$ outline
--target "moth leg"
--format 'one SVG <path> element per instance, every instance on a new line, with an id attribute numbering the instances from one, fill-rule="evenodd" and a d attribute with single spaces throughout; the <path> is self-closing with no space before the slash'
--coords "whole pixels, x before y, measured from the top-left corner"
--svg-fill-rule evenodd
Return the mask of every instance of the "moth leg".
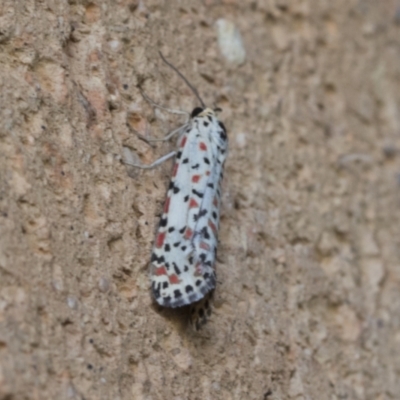
<path id="1" fill-rule="evenodd" d="M 189 113 L 185 111 L 169 109 L 160 105 L 155 102 L 144 93 L 140 87 L 139 89 L 140 91 L 145 100 L 151 104 L 155 107 L 171 113 L 176 114 L 184 115 L 186 116 L 186 120 L 184 124 L 180 127 L 167 134 L 164 138 L 158 139 L 149 139 L 141 137 L 145 140 L 145 141 L 150 143 L 153 142 L 160 142 L 167 141 L 182 130 L 187 124 L 189 121 L 190 117 L 190 113 Z"/>
<path id="2" fill-rule="evenodd" d="M 186 125 L 183 126 L 178 128 L 169 133 L 164 137 L 159 139 L 147 139 L 145 140 L 151 143 L 154 142 L 160 142 L 167 141 L 171 138 L 176 134 L 180 132 Z"/>
<path id="3" fill-rule="evenodd" d="M 155 142 L 162 142 L 167 141 L 182 130 L 186 125 L 183 126 L 174 130 L 166 135 L 165 137 L 156 139 L 150 138 L 150 139 L 142 135 L 138 132 L 135 130 L 131 128 L 137 136 L 138 138 L 142 140 L 148 144 L 152 147 L 155 148 L 155 146 L 150 145 Z"/>
<path id="4" fill-rule="evenodd" d="M 174 114 L 185 115 L 187 118 L 185 124 L 189 121 L 190 117 L 190 113 L 180 110 L 175 110 L 164 107 L 160 105 L 155 102 L 144 93 L 140 87 L 139 88 L 139 89 L 141 93 L 145 100 L 151 104 L 155 107 Z"/>
<path id="5" fill-rule="evenodd" d="M 123 160 L 124 164 L 138 168 L 143 169 L 151 169 L 156 167 L 161 164 L 165 161 L 175 156 L 176 155 L 176 151 L 173 151 L 161 157 L 155 161 L 151 164 L 148 165 L 136 164 L 124 161 Z"/>

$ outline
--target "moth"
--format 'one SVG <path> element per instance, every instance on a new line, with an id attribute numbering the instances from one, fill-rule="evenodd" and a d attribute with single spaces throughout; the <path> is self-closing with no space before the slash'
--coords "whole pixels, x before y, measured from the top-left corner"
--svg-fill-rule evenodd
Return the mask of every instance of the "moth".
<path id="1" fill-rule="evenodd" d="M 220 109 L 213 109 L 205 106 L 197 91 L 180 72 L 160 54 L 162 60 L 176 72 L 186 83 L 200 102 L 201 106 L 193 109 L 187 122 L 166 136 L 165 141 L 178 134 L 177 150 L 162 157 L 150 165 L 128 164 L 143 169 L 153 168 L 170 158 L 175 157 L 171 179 L 151 257 L 151 287 L 154 298 L 161 306 L 174 308 L 192 304 L 191 322 L 198 330 L 206 321 L 211 312 L 209 301 L 216 284 L 216 272 L 215 267 L 218 237 L 221 201 L 221 187 L 224 165 L 228 149 L 228 140 L 225 125 L 216 117 Z"/>

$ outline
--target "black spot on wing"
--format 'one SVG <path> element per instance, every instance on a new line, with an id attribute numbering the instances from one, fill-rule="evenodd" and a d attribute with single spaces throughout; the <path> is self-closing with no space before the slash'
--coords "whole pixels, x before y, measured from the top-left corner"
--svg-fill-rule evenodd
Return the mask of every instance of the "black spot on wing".
<path id="1" fill-rule="evenodd" d="M 224 125 L 221 121 L 218 121 L 218 123 L 221 129 L 218 133 L 219 133 L 220 137 L 222 140 L 226 141 L 227 138 L 226 129 Z"/>
<path id="2" fill-rule="evenodd" d="M 180 298 L 182 295 L 181 291 L 179 289 L 175 289 L 177 290 L 174 290 L 174 294 L 175 298 Z"/>
<path id="3" fill-rule="evenodd" d="M 194 291 L 193 286 L 189 285 L 188 284 L 185 288 L 186 293 L 189 293 L 193 291 L 193 289 Z"/>
<path id="4" fill-rule="evenodd" d="M 200 211 L 198 215 L 198 218 L 200 218 L 208 214 L 206 213 L 208 212 L 207 209 L 204 209 Z"/>
<path id="5" fill-rule="evenodd" d="M 173 262 L 173 266 L 176 274 L 179 275 L 181 274 L 181 270 L 180 270 L 175 262 Z"/>
<path id="6" fill-rule="evenodd" d="M 217 122 L 224 133 L 226 137 L 226 128 L 224 124 L 220 121 Z"/>
<path id="7" fill-rule="evenodd" d="M 151 258 L 151 262 L 154 263 L 156 263 L 161 264 L 165 262 L 165 257 L 162 255 L 158 257 L 153 251 Z"/>
<path id="8" fill-rule="evenodd" d="M 205 209 L 201 210 L 197 215 L 194 215 L 194 220 L 195 222 L 199 220 L 198 219 L 206 215 L 207 215 L 208 212 L 207 209 Z"/>
<path id="9" fill-rule="evenodd" d="M 220 137 L 222 140 L 226 140 L 227 138 L 226 133 L 223 131 L 219 131 Z"/>
<path id="10" fill-rule="evenodd" d="M 160 298 L 161 294 L 160 293 L 161 288 L 161 284 L 160 282 L 156 283 L 154 280 L 152 283 L 152 288 L 153 294 L 156 299 Z"/>
<path id="11" fill-rule="evenodd" d="M 192 193 L 200 198 L 204 198 L 203 197 L 204 194 L 194 189 L 192 189 Z"/>
<path id="12" fill-rule="evenodd" d="M 201 231 L 201 233 L 206 240 L 209 239 L 210 239 L 210 233 L 209 235 L 208 229 L 207 227 L 203 227 Z"/>
<path id="13" fill-rule="evenodd" d="M 164 219 L 163 217 L 160 221 L 160 227 L 164 227 L 167 226 L 168 219 L 166 216 Z"/>

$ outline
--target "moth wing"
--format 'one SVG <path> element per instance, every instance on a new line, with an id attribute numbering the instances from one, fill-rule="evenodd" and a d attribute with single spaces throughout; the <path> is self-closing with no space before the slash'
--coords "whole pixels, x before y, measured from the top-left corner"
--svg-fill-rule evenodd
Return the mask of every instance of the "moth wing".
<path id="1" fill-rule="evenodd" d="M 177 307 L 192 303 L 200 299 L 215 286 L 215 274 L 207 274 L 201 267 L 201 263 L 194 244 L 197 222 L 208 180 L 206 173 L 212 165 L 204 166 L 204 157 L 211 156 L 209 139 L 201 136 L 194 125 L 179 139 L 179 147 L 167 196 L 152 256 L 151 274 L 153 294 L 160 305 L 171 307 Z"/>

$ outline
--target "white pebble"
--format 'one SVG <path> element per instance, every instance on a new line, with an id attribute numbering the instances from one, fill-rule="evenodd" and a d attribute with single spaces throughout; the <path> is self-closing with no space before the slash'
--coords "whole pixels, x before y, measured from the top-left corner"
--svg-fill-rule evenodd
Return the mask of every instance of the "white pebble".
<path id="1" fill-rule="evenodd" d="M 129 147 L 123 146 L 123 159 L 125 163 L 130 164 L 136 164 L 140 163 L 137 156 L 134 153 Z"/>
<path id="2" fill-rule="evenodd" d="M 244 48 L 242 39 L 241 35 L 239 31 L 233 23 L 227 20 L 223 19 L 218 19 L 216 23 L 218 38 L 218 42 L 221 52 L 223 56 L 230 64 L 235 65 L 240 65 L 244 63 L 246 58 L 246 53 Z"/>
<path id="3" fill-rule="evenodd" d="M 116 40 L 112 40 L 108 42 L 110 49 L 114 51 L 119 51 L 121 47 L 121 45 L 120 41 Z"/>
<path id="4" fill-rule="evenodd" d="M 98 286 L 101 292 L 106 292 L 108 291 L 110 287 L 110 283 L 109 280 L 103 277 L 102 277 L 99 279 Z"/>
<path id="5" fill-rule="evenodd" d="M 72 309 L 76 310 L 78 306 L 78 302 L 76 298 L 72 296 L 68 296 L 67 301 L 68 306 Z"/>
<path id="6" fill-rule="evenodd" d="M 236 142 L 239 148 L 244 148 L 246 145 L 246 141 L 247 137 L 246 133 L 241 132 L 236 135 Z"/>

